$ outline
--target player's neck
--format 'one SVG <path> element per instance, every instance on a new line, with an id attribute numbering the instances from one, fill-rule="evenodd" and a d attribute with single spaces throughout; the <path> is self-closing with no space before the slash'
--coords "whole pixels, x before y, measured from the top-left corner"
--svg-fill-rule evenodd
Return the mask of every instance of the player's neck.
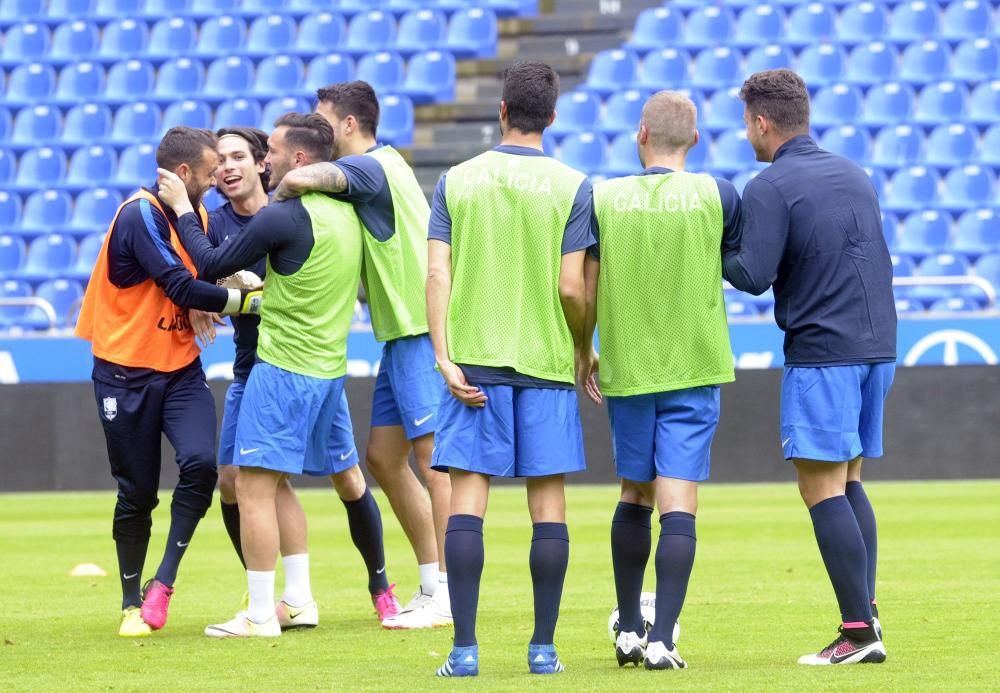
<path id="1" fill-rule="evenodd" d="M 516 129 L 509 129 L 503 133 L 500 145 L 518 146 L 532 148 L 543 151 L 543 146 L 542 133 L 525 133 Z"/>
<path id="2" fill-rule="evenodd" d="M 373 137 L 362 137 L 350 142 L 345 155 L 362 155 L 366 153 L 371 149 L 377 145 L 377 140 Z"/>
<path id="3" fill-rule="evenodd" d="M 686 157 L 684 153 L 658 153 L 649 157 L 644 164 L 644 168 L 665 168 L 674 171 L 680 171 L 684 170 Z"/>
<path id="4" fill-rule="evenodd" d="M 260 190 L 244 200 L 231 200 L 231 204 L 233 211 L 241 216 L 253 216 L 268 204 L 269 199 L 266 193 Z"/>

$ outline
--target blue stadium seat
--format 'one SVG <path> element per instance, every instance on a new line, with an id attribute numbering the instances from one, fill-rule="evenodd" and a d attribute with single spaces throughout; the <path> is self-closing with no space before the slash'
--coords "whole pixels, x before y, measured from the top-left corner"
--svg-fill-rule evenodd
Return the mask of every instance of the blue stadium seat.
<path id="1" fill-rule="evenodd" d="M 12 227 L 18 225 L 20 222 L 22 210 L 22 203 L 21 198 L 17 193 L 0 190 L 0 230 L 6 231 Z"/>
<path id="2" fill-rule="evenodd" d="M 19 234 L 32 236 L 63 228 L 69 220 L 72 207 L 72 199 L 68 192 L 61 190 L 48 189 L 37 190 L 28 196 L 25 203 L 21 223 L 17 230 Z"/>
<path id="3" fill-rule="evenodd" d="M 312 97 L 318 89 L 337 83 L 353 81 L 355 72 L 355 63 L 349 56 L 336 53 L 332 53 L 324 55 L 318 55 L 311 60 L 307 68 L 304 90 Z"/>
<path id="4" fill-rule="evenodd" d="M 172 58 L 189 55 L 194 51 L 197 33 L 197 28 L 193 21 L 183 17 L 175 16 L 157 21 L 152 27 L 148 44 L 144 52 L 146 56 L 156 58 Z"/>
<path id="5" fill-rule="evenodd" d="M 35 62 L 19 65 L 11 71 L 8 78 L 5 99 L 8 105 L 33 103 L 45 99 L 51 95 L 56 83 L 56 73 L 51 66 Z"/>
<path id="6" fill-rule="evenodd" d="M 917 103 L 914 116 L 915 121 L 924 124 L 937 124 L 961 121 L 968 96 L 966 88 L 963 84 L 952 81 L 947 81 L 928 85 L 920 92 Z"/>
<path id="7" fill-rule="evenodd" d="M 735 26 L 732 43 L 738 46 L 751 47 L 769 43 L 780 43 L 783 39 L 784 35 L 785 15 L 781 9 L 771 4 L 762 3 L 745 7 L 739 14 Z"/>
<path id="8" fill-rule="evenodd" d="M 955 49 L 952 66 L 952 77 L 956 79 L 977 82 L 997 78 L 1000 74 L 1000 49 L 996 40 L 984 37 L 969 39 L 959 44 Z"/>
<path id="9" fill-rule="evenodd" d="M 244 15 L 251 16 L 265 15 L 283 11 L 287 6 L 287 0 L 241 0 L 238 4 L 239 11 Z"/>
<path id="10" fill-rule="evenodd" d="M 0 298 L 9 299 L 32 297 L 31 286 L 25 281 L 18 279 L 8 279 L 0 282 Z M 23 320 L 28 310 L 28 303 L 23 306 L 0 306 L 0 327 L 8 328 L 20 324 Z"/>
<path id="11" fill-rule="evenodd" d="M 8 149 L 4 148 L 0 148 L 0 183 L 7 185 L 14 179 L 17 167 L 15 155 Z"/>
<path id="12" fill-rule="evenodd" d="M 290 10 L 299 13 L 312 13 L 326 11 L 330 10 L 331 4 L 337 5 L 334 9 L 339 9 L 339 3 L 333 3 L 329 0 L 291 0 L 288 6 Z"/>
<path id="13" fill-rule="evenodd" d="M 915 108 L 916 94 L 911 86 L 894 82 L 890 82 L 885 84 L 875 85 L 868 90 L 859 120 L 864 125 L 889 125 L 899 123 L 910 119 Z"/>
<path id="14" fill-rule="evenodd" d="M 121 17 L 131 17 L 140 15 L 144 6 L 144 0 L 96 0 L 96 5 L 93 14 L 93 18 L 98 21 L 107 22 L 113 21 Z"/>
<path id="15" fill-rule="evenodd" d="M 79 244 L 77 257 L 72 267 L 64 275 L 85 283 L 89 280 L 104 240 L 104 230 L 100 232 L 89 234 L 81 240 Z"/>
<path id="16" fill-rule="evenodd" d="M 725 306 L 727 317 L 732 318 L 756 318 L 760 316 L 760 313 L 755 305 L 749 302 L 735 299 L 725 301 Z"/>
<path id="17" fill-rule="evenodd" d="M 558 143 L 555 136 L 551 133 L 549 129 L 543 130 L 542 143 L 542 148 L 544 153 L 549 156 L 554 157 L 555 155 Z"/>
<path id="18" fill-rule="evenodd" d="M 38 307 L 31 308 L 26 315 L 24 323 L 26 327 L 37 329 L 61 328 L 67 326 L 71 310 L 76 310 L 84 292 L 83 288 L 77 280 L 59 278 L 43 282 L 35 291 L 35 297 L 47 301 L 51 306 L 55 314 L 55 322 L 51 326 L 49 316 Z"/>
<path id="19" fill-rule="evenodd" d="M 144 143 L 130 146 L 123 150 L 120 155 L 118 169 L 113 182 L 120 190 L 126 190 L 130 193 L 140 185 L 151 184 L 156 175 L 155 145 Z"/>
<path id="20" fill-rule="evenodd" d="M 6 107 L 0 106 L 0 143 L 5 142 L 10 136 L 13 125 L 13 119 L 11 113 Z M 1 69 L 0 72 L 0 83 L 2 83 L 4 76 Z"/>
<path id="21" fill-rule="evenodd" d="M 929 256 L 920 263 L 914 275 L 918 277 L 948 277 L 963 276 L 969 273 L 969 264 L 963 256 L 950 253 L 943 253 Z M 923 299 L 938 298 L 935 294 L 950 293 L 945 289 L 936 289 L 932 287 L 918 287 L 913 288 L 912 294 Z"/>
<path id="22" fill-rule="evenodd" d="M 641 71 L 638 79 L 637 86 L 653 90 L 659 90 L 679 87 L 689 83 L 689 66 L 692 58 L 686 51 L 671 47 L 649 52 L 644 58 Z"/>
<path id="23" fill-rule="evenodd" d="M 731 181 L 735 188 L 738 194 L 742 196 L 746 186 L 750 181 L 759 174 L 760 170 L 747 170 L 739 173 L 732 177 Z"/>
<path id="24" fill-rule="evenodd" d="M 228 15 L 209 17 L 201 26 L 193 54 L 200 57 L 209 58 L 241 52 L 245 42 L 247 29 L 245 21 L 241 18 Z"/>
<path id="25" fill-rule="evenodd" d="M 935 205 L 938 196 L 937 192 L 941 178 L 934 169 L 922 166 L 913 167 L 901 169 L 893 175 L 889 192 L 883 202 L 884 208 L 904 211 L 921 209 Z"/>
<path id="26" fill-rule="evenodd" d="M 813 97 L 811 107 L 811 123 L 816 126 L 829 126 L 855 122 L 861 112 L 862 98 L 862 93 L 857 87 L 845 84 L 836 84 L 821 88 Z"/>
<path id="27" fill-rule="evenodd" d="M 58 109 L 43 105 L 39 105 L 21 109 L 15 116 L 12 133 L 8 143 L 26 148 L 57 139 L 61 130 L 61 115 Z"/>
<path id="28" fill-rule="evenodd" d="M 947 167 L 956 166 L 969 162 L 975 157 L 978 135 L 974 129 L 963 124 L 953 124 L 951 125 L 941 125 L 934 128 L 927 139 L 925 163 L 936 166 Z"/>
<path id="29" fill-rule="evenodd" d="M 883 236 L 890 251 L 894 251 L 898 242 L 899 235 L 898 230 L 899 221 L 897 215 L 882 211 L 881 218 L 883 230 Z"/>
<path id="30" fill-rule="evenodd" d="M 576 132 L 590 131 L 596 129 L 600 116 L 601 102 L 594 94 L 583 91 L 575 91 L 559 95 L 556 105 L 556 119 L 548 130 L 554 135 L 561 136 Z"/>
<path id="31" fill-rule="evenodd" d="M 739 97 L 740 87 L 732 87 L 728 89 L 720 89 L 715 92 L 708 102 L 705 115 L 699 114 L 700 125 L 713 131 L 718 131 L 738 128 L 743 124 L 744 106 L 742 101 Z"/>
<path id="32" fill-rule="evenodd" d="M 725 7 L 714 5 L 706 5 L 694 10 L 688 15 L 679 45 L 695 48 L 711 47 L 717 45 L 729 45 L 735 30 L 735 20 L 731 11 Z"/>
<path id="33" fill-rule="evenodd" d="M 401 55 L 394 52 L 383 51 L 366 54 L 357 63 L 356 79 L 367 82 L 379 93 L 391 93 L 396 91 L 402 84 L 405 78 L 405 64 Z"/>
<path id="34" fill-rule="evenodd" d="M 789 48 L 777 44 L 761 45 L 752 50 L 747 54 L 743 72 L 748 75 L 761 71 L 781 68 L 794 69 L 795 63 L 795 57 Z"/>
<path id="35" fill-rule="evenodd" d="M 339 10 L 349 15 L 353 15 L 381 9 L 387 4 L 385 0 L 338 0 L 338 4 Z"/>
<path id="36" fill-rule="evenodd" d="M 227 57 L 220 57 L 211 62 L 207 69 L 204 86 L 202 90 L 202 96 L 210 101 L 230 98 L 235 94 L 245 93 L 250 89 L 254 78 L 254 66 L 251 60 L 244 56 L 231 55 Z"/>
<path id="37" fill-rule="evenodd" d="M 99 44 L 99 31 L 97 25 L 89 21 L 75 20 L 61 24 L 57 27 L 53 35 L 51 48 L 48 55 L 48 60 L 63 61 L 69 61 L 85 59 L 96 52 Z"/>
<path id="38" fill-rule="evenodd" d="M 834 44 L 807 45 L 799 55 L 796 69 L 808 86 L 815 87 L 836 83 L 842 80 L 846 71 L 847 55 L 843 48 Z"/>
<path id="39" fill-rule="evenodd" d="M 909 316 L 918 315 L 924 313 L 925 311 L 923 304 L 918 301 L 905 298 L 895 298 L 895 307 L 897 315 L 902 316 Z"/>
<path id="40" fill-rule="evenodd" d="M 505 17 L 513 15 L 524 16 L 533 16 L 538 14 L 538 0 L 483 0 L 483 5 L 491 9 L 499 16 Z M 402 0 L 389 0 L 390 4 L 393 2 L 399 2 Z M 418 0 L 411 0 L 415 2 Z"/>
<path id="41" fill-rule="evenodd" d="M 113 149 L 102 144 L 97 144 L 87 147 L 82 147 L 76 150 L 70 159 L 67 176 L 63 185 L 72 188 L 85 189 L 106 183 L 112 179 L 117 169 L 117 157 Z M 78 210 L 75 207 L 74 216 Z"/>
<path id="42" fill-rule="evenodd" d="M 56 181 L 62 180 L 65 175 L 67 166 L 66 153 L 59 147 L 42 147 L 35 149 L 29 150 L 23 154 L 19 161 L 14 186 L 18 189 L 34 189 L 46 186 Z"/>
<path id="43" fill-rule="evenodd" d="M 995 290 L 1000 296 L 1000 253 L 991 253 L 981 257 L 977 262 L 975 266 L 975 275 L 984 279 L 991 283 Z"/>
<path id="44" fill-rule="evenodd" d="M 206 102 L 198 100 L 189 100 L 172 102 L 164 111 L 158 136 L 160 138 L 171 128 L 177 126 L 183 126 L 195 128 L 210 128 L 212 119 L 212 109 Z"/>
<path id="45" fill-rule="evenodd" d="M 923 84 L 939 81 L 948 77 L 951 57 L 950 52 L 945 44 L 934 40 L 926 40 L 912 43 L 904 50 L 900 63 L 898 78 L 902 81 L 915 84 Z"/>
<path id="46" fill-rule="evenodd" d="M 838 32 L 838 37 L 840 41 L 848 43 L 859 43 L 876 40 L 886 36 L 888 30 L 889 16 L 886 6 L 880 3 L 865 0 L 847 6 L 841 11 Z"/>
<path id="47" fill-rule="evenodd" d="M 161 65 L 157 73 L 157 79 L 153 94 L 154 98 L 162 102 L 167 103 L 194 96 L 201 91 L 205 80 L 205 69 L 200 60 L 184 57 L 180 57 L 168 61 Z"/>
<path id="48" fill-rule="evenodd" d="M 991 22 L 991 10 L 990 3 L 986 0 L 954 0 L 948 4 L 943 13 L 941 21 L 941 37 L 950 40 L 957 40 L 982 35 L 984 27 L 989 27 Z"/>
<path id="49" fill-rule="evenodd" d="M 932 302 L 929 308 L 929 312 L 960 313 L 976 312 L 982 309 L 982 305 L 973 299 L 961 296 L 953 296 L 951 297 L 938 299 Z"/>
<path id="50" fill-rule="evenodd" d="M 980 149 L 980 153 L 978 159 L 980 163 L 1000 169 L 1000 123 L 990 127 L 984 132 Z"/>
<path id="51" fill-rule="evenodd" d="M 318 56 L 339 48 L 346 38 L 347 30 L 347 24 L 342 15 L 329 12 L 322 12 L 306 16 L 300 22 L 296 39 L 292 52 L 299 55 Z"/>
<path id="52" fill-rule="evenodd" d="M 643 10 L 637 17 L 631 38 L 625 43 L 624 48 L 643 53 L 660 49 L 664 46 L 675 44 L 679 40 L 681 29 L 681 13 L 670 7 L 656 7 Z"/>
<path id="53" fill-rule="evenodd" d="M 938 32 L 938 21 L 939 9 L 937 0 L 913 0 L 896 5 L 890 21 L 888 35 L 891 40 L 900 43 L 906 43 L 935 36 Z"/>
<path id="54" fill-rule="evenodd" d="M 864 128 L 851 125 L 840 125 L 842 126 L 829 128 L 819 140 L 819 146 L 829 151 L 847 158 L 860 165 L 869 160 L 872 146 L 870 133 Z"/>
<path id="55" fill-rule="evenodd" d="M 894 253 L 890 256 L 894 277 L 909 277 L 914 275 L 916 268 L 914 261 L 908 256 Z"/>
<path id="56" fill-rule="evenodd" d="M 239 0 L 182 0 L 182 6 L 186 4 L 189 5 L 186 13 L 196 17 L 210 17 L 236 13 L 239 9 Z M 161 0 L 166 3 L 170 3 L 173 0 Z"/>
<path id="57" fill-rule="evenodd" d="M 611 142 L 607 160 L 602 172 L 609 177 L 639 174 L 643 169 L 638 153 L 636 138 L 634 132 L 622 132 L 614 137 Z"/>
<path id="58" fill-rule="evenodd" d="M 634 53 L 619 49 L 600 51 L 591 62 L 586 82 L 581 88 L 596 92 L 605 96 L 621 88 L 626 88 L 635 82 L 638 71 L 638 59 Z"/>
<path id="59" fill-rule="evenodd" d="M 823 2 L 810 2 L 798 4 L 791 12 L 787 20 L 785 41 L 791 45 L 800 46 L 808 46 L 831 40 L 836 37 L 836 17 L 831 5 Z"/>
<path id="60" fill-rule="evenodd" d="M 162 114 L 160 108 L 154 103 L 139 101 L 120 106 L 115 114 L 109 139 L 112 143 L 122 146 L 127 146 L 136 142 L 149 141 L 157 138 Z"/>
<path id="61" fill-rule="evenodd" d="M 192 0 L 178 0 L 175 2 L 172 0 L 145 0 L 141 13 L 141 16 L 149 20 L 155 20 L 165 18 L 170 18 L 176 16 L 195 16 L 191 9 Z"/>
<path id="62" fill-rule="evenodd" d="M 453 101 L 455 97 L 456 73 L 455 59 L 450 52 L 434 50 L 416 54 L 410 59 L 405 79 L 400 92 L 410 97 L 415 104 Z"/>
<path id="63" fill-rule="evenodd" d="M 879 200 L 884 199 L 888 180 L 887 174 L 881 169 L 877 167 L 867 166 L 862 167 L 866 173 Z"/>
<path id="64" fill-rule="evenodd" d="M 295 56 L 285 55 L 280 55 L 266 58 L 258 64 L 255 81 L 251 92 L 257 96 L 270 97 L 277 97 L 299 92 L 304 81 L 304 65 L 301 59 Z"/>
<path id="65" fill-rule="evenodd" d="M 849 55 L 845 80 L 856 84 L 869 85 L 882 83 L 891 80 L 895 77 L 898 53 L 893 45 L 882 41 L 876 41 L 856 46 Z"/>
<path id="66" fill-rule="evenodd" d="M 562 139 L 559 158 L 563 163 L 589 175 L 600 172 L 605 166 L 606 154 L 608 143 L 603 134 L 586 132 L 584 133 L 575 133 L 568 135 Z"/>
<path id="67" fill-rule="evenodd" d="M 434 50 L 443 45 L 447 31 L 447 20 L 443 13 L 428 9 L 422 9 L 406 13 L 400 20 L 394 49 L 407 55 L 423 51 Z"/>
<path id="68" fill-rule="evenodd" d="M 698 53 L 692 66 L 692 75 L 691 82 L 694 86 L 711 90 L 727 87 L 738 82 L 741 74 L 740 53 L 728 47 L 721 46 L 713 48 L 707 48 Z"/>
<path id="69" fill-rule="evenodd" d="M 156 74 L 151 63 L 144 60 L 130 59 L 113 64 L 108 72 L 103 96 L 104 100 L 115 103 L 130 103 L 136 100 L 143 99 L 151 95 L 156 79 Z"/>
<path id="70" fill-rule="evenodd" d="M 950 241 L 950 228 L 952 220 L 949 214 L 935 210 L 925 210 L 909 214 L 903 222 L 903 232 L 896 245 L 895 249 L 916 259 L 946 251 Z"/>
<path id="71" fill-rule="evenodd" d="M 241 52 L 250 55 L 259 57 L 270 56 L 283 53 L 291 49 L 295 40 L 296 26 L 293 18 L 279 14 L 272 14 L 265 16 L 260 16 L 253 20 L 249 28 L 245 45 Z"/>
<path id="72" fill-rule="evenodd" d="M 272 130 L 274 122 L 281 116 L 289 112 L 309 112 L 311 108 L 308 101 L 293 97 L 285 97 L 271 100 L 265 104 L 262 110 L 261 119 L 258 127 L 268 132 Z"/>
<path id="73" fill-rule="evenodd" d="M 710 168 L 726 177 L 730 176 L 738 172 L 757 167 L 756 157 L 753 149 L 746 137 L 745 129 L 734 129 L 722 133 L 714 140 L 714 149 L 710 164 Z"/>
<path id="74" fill-rule="evenodd" d="M 48 17 L 52 18 L 75 17 L 79 17 L 92 15 L 94 11 L 94 0 L 50 0 L 46 12 Z"/>
<path id="75" fill-rule="evenodd" d="M 986 125 L 1000 121 L 1000 80 L 995 80 L 981 83 L 973 90 L 968 102 L 968 107 L 965 119 L 969 122 Z"/>
<path id="76" fill-rule="evenodd" d="M 0 0 L 0 20 L 9 21 L 18 21 L 25 17 L 39 16 L 44 14 L 45 3 L 44 0 Z"/>
<path id="77" fill-rule="evenodd" d="M 341 49 L 355 55 L 361 55 L 371 52 L 391 48 L 395 41 L 396 27 L 395 21 L 390 13 L 379 10 L 355 15 L 350 21 L 348 25 L 346 40 Z"/>
<path id="78" fill-rule="evenodd" d="M 0 280 L 5 280 L 13 276 L 17 276 L 24 264 L 27 250 L 24 239 L 17 236 L 6 234 L 0 235 Z"/>
<path id="79" fill-rule="evenodd" d="M 66 65 L 60 72 L 52 102 L 66 105 L 70 105 L 95 98 L 104 91 L 105 77 L 105 70 L 99 63 L 83 61 Z"/>
<path id="80" fill-rule="evenodd" d="M 960 217 L 956 225 L 954 242 L 951 247 L 954 252 L 963 254 L 971 259 L 990 253 L 1000 252 L 1000 213 L 996 210 L 989 208 L 967 210 Z"/>
<path id="81" fill-rule="evenodd" d="M 123 200 L 122 195 L 115 189 L 99 187 L 83 191 L 75 200 L 72 216 L 67 227 L 69 231 L 78 234 L 103 232 L 111 222 Z"/>
<path id="82" fill-rule="evenodd" d="M 686 170 L 694 172 L 701 172 L 707 170 L 709 163 L 712 139 L 708 132 L 699 132 L 700 136 L 698 143 L 688 151 L 685 166 Z"/>
<path id="83" fill-rule="evenodd" d="M 85 145 L 104 139 L 110 133 L 113 118 L 111 110 L 107 105 L 91 103 L 83 103 L 72 108 L 66 115 L 62 135 L 62 143 L 72 145 Z"/>
<path id="84" fill-rule="evenodd" d="M 967 165 L 954 168 L 945 176 L 941 205 L 951 209 L 968 209 L 981 207 L 991 204 L 994 200 L 997 183 L 995 173 L 989 168 L 976 165 Z"/>
<path id="85" fill-rule="evenodd" d="M 42 59 L 46 57 L 51 43 L 51 34 L 48 28 L 43 24 L 30 21 L 16 24 L 9 29 L 4 36 L 3 47 L 0 51 L 0 60 L 10 65 L 14 65 L 29 61 Z"/>
<path id="86" fill-rule="evenodd" d="M 474 57 L 486 58 L 495 56 L 497 47 L 497 22 L 495 13 L 490 10 L 481 8 L 472 8 L 456 12 L 451 19 L 445 41 L 445 48 L 453 53 L 458 59 Z"/>
<path id="87" fill-rule="evenodd" d="M 412 143 L 415 119 L 412 100 L 404 96 L 389 95 L 380 98 L 380 119 L 378 131 L 379 139 L 395 146 L 406 146 Z"/>
<path id="88" fill-rule="evenodd" d="M 60 276 L 72 266 L 76 253 L 76 245 L 72 238 L 60 233 L 48 233 L 33 240 L 28 247 L 25 265 L 22 271 L 22 275 L 29 280 L 39 281 Z"/>
<path id="89" fill-rule="evenodd" d="M 599 125 L 599 129 L 610 136 L 620 133 L 634 133 L 638 130 L 642 109 L 646 100 L 646 94 L 640 90 L 628 89 L 612 94 L 605 104 L 605 114 Z"/>
<path id="90" fill-rule="evenodd" d="M 215 187 L 211 187 L 205 194 L 202 199 L 202 203 L 208 212 L 212 212 L 225 204 L 226 200 L 225 196 L 219 193 Z"/>
<path id="91" fill-rule="evenodd" d="M 126 18 L 109 24 L 103 29 L 98 55 L 105 59 L 112 60 L 118 60 L 138 55 L 145 52 L 145 48 L 149 41 L 149 29 L 146 23 L 141 20 Z"/>
<path id="92" fill-rule="evenodd" d="M 923 146 L 924 138 L 921 130 L 908 125 L 897 125 L 883 128 L 875 137 L 871 161 L 873 165 L 888 168 L 899 168 L 917 164 L 923 156 Z"/>
<path id="93" fill-rule="evenodd" d="M 256 100 L 239 98 L 222 102 L 216 109 L 212 128 L 216 130 L 225 127 L 257 127 L 261 117 L 261 106 Z"/>

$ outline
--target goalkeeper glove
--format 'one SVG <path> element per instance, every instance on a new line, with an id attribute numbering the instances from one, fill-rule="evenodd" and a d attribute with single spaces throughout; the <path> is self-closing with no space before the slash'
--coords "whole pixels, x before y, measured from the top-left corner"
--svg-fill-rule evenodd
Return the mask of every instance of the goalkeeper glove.
<path id="1" fill-rule="evenodd" d="M 248 314 L 259 315 L 261 310 L 263 290 L 258 289 L 254 290 L 240 289 L 227 289 L 229 295 L 229 299 L 222 313 L 226 315 Z"/>

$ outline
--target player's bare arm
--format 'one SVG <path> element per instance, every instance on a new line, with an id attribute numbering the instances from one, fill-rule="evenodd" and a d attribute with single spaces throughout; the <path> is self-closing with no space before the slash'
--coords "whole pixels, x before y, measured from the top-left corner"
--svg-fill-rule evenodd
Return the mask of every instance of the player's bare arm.
<path id="1" fill-rule="evenodd" d="M 566 321 L 572 335 L 578 367 L 584 357 L 584 347 L 584 332 L 586 312 L 586 290 L 584 276 L 584 257 L 587 251 L 581 250 L 562 255 L 559 282 L 559 295 Z"/>
<path id="2" fill-rule="evenodd" d="M 602 396 L 597 381 L 597 374 L 599 366 L 599 356 L 593 348 L 593 342 L 597 318 L 597 294 L 600 269 L 600 261 L 588 254 L 584 262 L 584 277 L 586 301 L 586 308 L 584 324 L 583 349 L 584 358 L 579 360 L 577 376 L 578 384 L 583 388 L 589 398 L 596 404 L 601 404 Z"/>
<path id="3" fill-rule="evenodd" d="M 275 190 L 274 199 L 278 201 L 300 196 L 308 192 L 341 193 L 347 191 L 348 183 L 345 173 L 336 165 L 329 162 L 320 162 L 301 167 L 288 172 Z"/>

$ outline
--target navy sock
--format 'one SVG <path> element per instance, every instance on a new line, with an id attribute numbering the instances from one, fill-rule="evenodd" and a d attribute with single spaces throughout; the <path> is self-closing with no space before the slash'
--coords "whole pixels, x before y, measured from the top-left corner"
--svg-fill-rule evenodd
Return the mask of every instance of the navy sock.
<path id="1" fill-rule="evenodd" d="M 352 540 L 362 557 L 368 572 L 368 587 L 370 594 L 375 595 L 386 591 L 390 587 L 385 572 L 385 564 L 382 520 L 379 508 L 368 488 L 359 499 L 352 501 L 342 501 L 347 511 L 349 529 Z"/>
<path id="2" fill-rule="evenodd" d="M 449 517 L 445 541 L 445 555 L 448 568 L 448 585 L 454 624 L 454 647 L 464 647 L 477 644 L 475 632 L 480 584 L 484 561 L 483 519 L 472 515 L 459 514 Z"/>
<path id="3" fill-rule="evenodd" d="M 655 623 L 649 635 L 650 642 L 661 640 L 668 649 L 673 647 L 673 629 L 682 609 L 695 557 L 696 543 L 696 516 L 685 512 L 675 511 L 662 514 L 660 518 L 661 531 L 655 555 L 656 583 L 656 596 Z"/>
<path id="4" fill-rule="evenodd" d="M 849 481 L 846 486 L 846 496 L 852 508 L 865 544 L 867 559 L 867 584 L 869 601 L 875 602 L 875 591 L 877 560 L 877 527 L 874 512 L 861 481 Z"/>
<path id="5" fill-rule="evenodd" d="M 172 587 L 176 580 L 179 564 L 185 553 L 201 517 L 189 515 L 172 506 L 171 511 L 171 522 L 164 554 L 155 576 L 157 580 L 168 587 Z"/>
<path id="6" fill-rule="evenodd" d="M 535 624 L 530 644 L 541 645 L 553 644 L 560 603 L 569 557 L 569 539 L 567 525 L 564 523 L 541 522 L 533 524 L 533 534 L 529 557 L 529 564 L 533 587 Z"/>
<path id="7" fill-rule="evenodd" d="M 145 541 L 133 539 L 116 539 L 116 546 L 119 574 L 123 594 L 122 605 L 123 610 L 131 606 L 141 606 L 142 601 L 141 596 L 142 571 L 148 547 L 148 536 Z"/>
<path id="8" fill-rule="evenodd" d="M 810 510 L 817 542 L 839 604 L 842 619 L 845 624 L 862 622 L 870 623 L 872 617 L 867 585 L 867 557 L 865 543 L 851 505 L 845 496 L 834 496 L 814 505 Z"/>
<path id="9" fill-rule="evenodd" d="M 645 632 L 640 607 L 640 601 L 644 574 L 651 550 L 651 522 L 652 508 L 636 504 L 619 502 L 613 516 L 611 530 L 611 549 L 617 601 L 619 610 L 619 627 L 622 632 L 634 632 L 640 635 Z"/>
<path id="10" fill-rule="evenodd" d="M 246 565 L 243 555 L 240 534 L 240 520 L 239 507 L 237 503 L 228 504 L 224 502 L 220 502 L 221 510 L 225 528 L 241 563 L 246 567 Z"/>

